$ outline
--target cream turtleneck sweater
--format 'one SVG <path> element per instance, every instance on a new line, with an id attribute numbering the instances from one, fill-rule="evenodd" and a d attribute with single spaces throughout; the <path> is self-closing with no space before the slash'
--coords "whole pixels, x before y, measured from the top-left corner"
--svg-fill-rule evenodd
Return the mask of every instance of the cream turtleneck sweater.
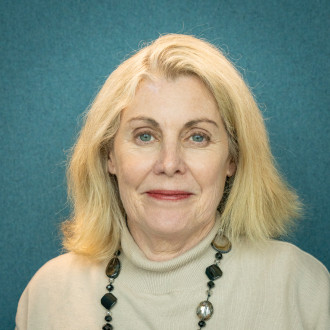
<path id="1" fill-rule="evenodd" d="M 216 281 L 210 300 L 214 307 L 214 313 L 211 319 L 206 322 L 206 329 L 236 329 L 290 330 L 301 329 L 310 329 L 325 330 L 330 328 L 329 309 L 329 273 L 323 265 L 311 256 L 291 244 L 277 241 L 271 241 L 258 245 L 246 242 L 234 244 L 231 251 L 223 256 L 220 265 L 224 275 Z M 111 323 L 115 330 L 198 330 L 197 304 L 206 299 L 207 281 L 205 268 L 213 263 L 215 251 L 209 246 L 217 231 L 216 225 L 207 236 L 196 246 L 179 257 L 163 262 L 149 261 L 136 245 L 127 229 L 122 234 L 121 273 L 115 281 L 113 294 L 118 298 L 118 303 L 112 308 L 113 319 Z M 101 330 L 104 323 L 105 310 L 99 300 L 107 292 L 105 288 L 108 282 L 105 272 L 106 263 L 95 263 L 85 257 L 69 253 L 51 260 L 37 272 L 23 293 L 19 303 L 16 319 L 16 330 L 43 330 L 47 329 L 66 330 Z"/>

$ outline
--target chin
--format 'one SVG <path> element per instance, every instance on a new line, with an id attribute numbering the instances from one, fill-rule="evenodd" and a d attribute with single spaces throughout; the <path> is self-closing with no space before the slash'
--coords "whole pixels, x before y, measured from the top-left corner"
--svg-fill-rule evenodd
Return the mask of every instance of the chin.
<path id="1" fill-rule="evenodd" d="M 154 214 L 150 215 L 150 217 L 146 217 L 146 221 L 145 223 L 149 228 L 152 232 L 160 234 L 168 235 L 173 234 L 171 235 L 179 234 L 192 228 L 194 224 L 197 225 L 197 224 L 193 217 L 189 213 L 188 215 L 181 212 L 173 212 L 165 211 L 161 212 L 159 211 Z"/>

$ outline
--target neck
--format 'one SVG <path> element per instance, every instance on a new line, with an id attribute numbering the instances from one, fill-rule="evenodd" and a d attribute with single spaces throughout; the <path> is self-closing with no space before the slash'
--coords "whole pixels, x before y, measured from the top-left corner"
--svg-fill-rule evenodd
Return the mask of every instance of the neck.
<path id="1" fill-rule="evenodd" d="M 179 256 L 192 248 L 199 243 L 202 239 L 206 237 L 215 224 L 215 220 L 209 222 L 204 226 L 198 230 L 186 230 L 181 233 L 163 233 L 153 232 L 149 230 L 142 230 L 129 222 L 127 222 L 129 230 L 135 242 L 149 260 L 154 261 L 164 261 L 172 259 Z"/>

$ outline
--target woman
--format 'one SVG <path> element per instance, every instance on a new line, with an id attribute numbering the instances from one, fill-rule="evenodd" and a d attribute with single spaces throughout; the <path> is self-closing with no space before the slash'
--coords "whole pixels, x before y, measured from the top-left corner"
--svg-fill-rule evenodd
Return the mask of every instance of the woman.
<path id="1" fill-rule="evenodd" d="M 64 245 L 69 252 L 50 261 L 38 271 L 22 295 L 16 318 L 17 329 L 200 329 L 206 327 L 210 329 L 329 329 L 329 274 L 322 264 L 293 245 L 271 239 L 285 233 L 293 218 L 299 215 L 300 205 L 295 194 L 281 179 L 274 166 L 262 117 L 248 88 L 232 65 L 216 48 L 204 41 L 186 35 L 167 35 L 161 37 L 121 64 L 110 76 L 94 101 L 74 150 L 68 172 L 69 189 L 74 207 L 72 219 L 63 225 Z"/>

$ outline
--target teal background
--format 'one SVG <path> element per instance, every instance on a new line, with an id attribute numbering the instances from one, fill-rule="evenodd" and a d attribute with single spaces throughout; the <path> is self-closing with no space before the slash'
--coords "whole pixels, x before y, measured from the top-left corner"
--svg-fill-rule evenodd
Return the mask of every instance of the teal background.
<path id="1" fill-rule="evenodd" d="M 329 144 L 329 37 L 330 2 L 325 0 L 273 1 L 262 0 L 202 1 L 156 1 L 108 1 L 94 0 L 78 1 L 2 0 L 0 4 L 1 62 L 1 96 L 0 100 L 1 132 L 1 198 L 0 247 L 1 269 L 0 329 L 14 328 L 14 318 L 19 297 L 27 283 L 40 266 L 61 252 L 59 225 L 67 216 L 69 210 L 66 199 L 65 164 L 68 149 L 72 146 L 81 124 L 81 114 L 89 105 L 106 78 L 125 57 L 138 49 L 142 41 L 150 41 L 168 32 L 192 34 L 205 38 L 220 47 L 238 67 L 251 87 L 263 111 L 270 137 L 272 150 L 285 177 L 298 192 L 306 206 L 305 216 L 299 223 L 296 233 L 288 239 L 330 267 L 329 244 L 329 169 L 330 165 Z"/>

